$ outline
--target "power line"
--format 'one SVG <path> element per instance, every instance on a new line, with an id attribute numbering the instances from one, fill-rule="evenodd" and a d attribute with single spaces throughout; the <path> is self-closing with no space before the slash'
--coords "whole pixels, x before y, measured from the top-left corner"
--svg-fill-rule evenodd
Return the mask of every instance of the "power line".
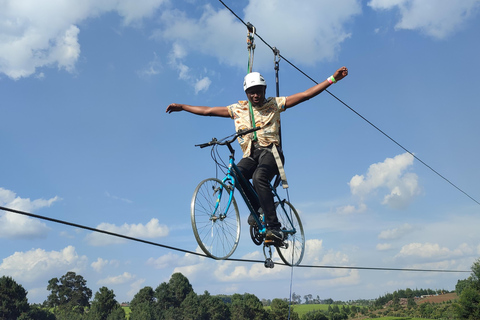
<path id="1" fill-rule="evenodd" d="M 414 154 L 401 144 L 378 127 L 342 100 L 326 89 L 325 91 L 342 104 L 349 109 L 366 122 L 390 140 L 402 149 L 411 155 L 422 164 L 433 172 L 452 186 L 476 203 L 480 206 L 480 202 L 474 198 L 447 178 L 434 169 L 429 165 Z M 316 84 L 319 84 L 311 77 L 283 56 L 284 55 L 279 54 L 279 56 L 295 69 L 310 80 Z M 227 9 L 243 24 L 248 27 L 249 25 L 246 23 L 231 9 L 221 0 L 218 1 Z M 275 53 L 276 52 L 276 48 L 267 43 L 262 37 L 255 32 L 255 35 L 266 45 Z"/>
<path id="2" fill-rule="evenodd" d="M 6 207 L 0 206 L 0 210 L 14 213 L 34 218 L 48 221 L 69 226 L 87 230 L 125 239 L 159 247 L 203 257 L 213 259 L 207 255 L 192 251 L 141 239 L 104 230 L 94 228 L 83 225 L 62 220 L 48 217 Z M 471 272 L 472 271 L 458 270 L 425 269 L 397 268 L 367 267 L 345 266 L 332 266 L 310 265 L 299 265 L 295 267 L 309 268 L 332 269 L 364 270 L 385 271 L 403 271 L 426 272 L 457 273 Z M 257 263 L 265 263 L 261 260 L 239 259 L 232 258 L 223 259 L 225 260 L 238 262 Z M 276 265 L 285 266 L 289 266 L 283 263 L 275 262 Z"/>

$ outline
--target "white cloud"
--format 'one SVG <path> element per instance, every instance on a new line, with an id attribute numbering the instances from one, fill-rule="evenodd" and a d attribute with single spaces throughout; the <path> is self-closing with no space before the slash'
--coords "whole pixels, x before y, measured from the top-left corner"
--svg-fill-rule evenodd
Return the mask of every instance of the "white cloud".
<path id="1" fill-rule="evenodd" d="M 340 286 L 345 286 L 347 287 L 361 283 L 360 282 L 360 278 L 359 271 L 357 270 L 342 270 L 343 275 L 333 278 L 329 279 L 325 279 L 315 280 L 313 282 L 316 286 L 321 287 L 331 287 L 336 288 Z"/>
<path id="2" fill-rule="evenodd" d="M 197 94 L 202 91 L 207 91 L 212 81 L 207 77 L 203 77 L 200 79 L 195 79 L 194 72 L 191 68 L 184 64 L 183 61 L 187 55 L 187 50 L 181 43 L 175 42 L 172 47 L 169 57 L 169 65 L 178 71 L 179 79 L 183 80 L 190 84 L 194 88 L 195 94 Z"/>
<path id="3" fill-rule="evenodd" d="M 0 274 L 8 275 L 20 282 L 22 281 L 31 282 L 40 279 L 48 278 L 49 276 L 54 275 L 71 270 L 77 272 L 84 270 L 87 262 L 87 257 L 78 255 L 73 246 L 69 246 L 60 251 L 52 251 L 48 252 L 42 249 L 35 249 L 25 252 L 16 252 L 12 255 L 4 259 L 0 267 Z"/>
<path id="4" fill-rule="evenodd" d="M 264 263 L 240 264 L 235 261 L 215 260 L 202 258 L 195 256 L 191 256 L 189 263 L 177 256 L 170 254 L 160 260 L 149 259 L 149 264 L 157 265 L 161 264 L 162 268 L 180 261 L 182 265 L 175 268 L 173 272 L 180 272 L 188 278 L 193 283 L 199 282 L 206 283 L 221 283 L 222 292 L 234 292 L 238 288 L 240 283 L 251 281 L 268 281 L 283 280 L 289 277 L 291 272 L 290 268 L 276 265 L 273 269 L 265 268 Z M 349 266 L 349 257 L 344 253 L 332 250 L 325 250 L 323 247 L 323 241 L 318 239 L 311 239 L 306 241 L 306 249 L 302 265 L 335 266 Z M 298 279 L 302 281 L 306 280 L 313 284 L 316 281 L 324 281 L 324 283 L 329 285 L 340 284 L 344 285 L 358 282 L 359 278 L 356 271 L 340 268 L 332 268 L 324 269 L 308 268 L 297 274 Z M 264 258 L 261 249 L 244 254 L 240 259 L 264 261 Z M 272 257 L 274 261 L 282 263 L 275 251 Z M 208 272 L 215 267 L 215 272 Z"/>
<path id="5" fill-rule="evenodd" d="M 400 251 L 396 256 L 398 258 L 415 257 L 419 258 L 434 259 L 446 259 L 462 257 L 466 255 L 470 255 L 474 252 L 473 248 L 466 244 L 461 244 L 457 249 L 451 250 L 446 247 L 442 247 L 437 243 L 430 243 L 411 243 L 402 247 Z"/>
<path id="6" fill-rule="evenodd" d="M 162 66 L 160 59 L 155 51 L 153 60 L 149 62 L 147 67 L 142 70 L 141 70 L 137 73 L 141 76 L 153 76 L 159 74 L 161 70 Z"/>
<path id="7" fill-rule="evenodd" d="M 391 158 L 387 158 L 384 162 L 371 165 L 368 170 L 366 176 L 362 175 L 355 175 L 349 183 L 350 188 L 353 195 L 359 196 L 362 200 L 380 189 L 386 188 L 390 192 L 384 196 L 382 204 L 386 204 L 393 208 L 400 209 L 404 208 L 410 204 L 414 197 L 420 193 L 420 189 L 418 185 L 418 176 L 413 173 L 405 172 L 413 163 L 414 158 L 410 153 L 405 153 Z"/>
<path id="8" fill-rule="evenodd" d="M 36 219 L 31 218 L 15 213 L 3 211 L 0 214 L 0 237 L 7 238 L 32 238 L 45 237 L 50 229 L 43 223 Z M 22 198 L 18 196 L 12 191 L 0 187 L 0 205 L 9 208 L 30 213 L 32 213 L 38 209 L 51 206 L 55 202 L 61 199 L 58 197 L 51 198 L 47 200 L 41 199 L 32 200 L 28 198 Z"/>
<path id="9" fill-rule="evenodd" d="M 154 16 L 155 10 L 163 4 L 169 2 L 169 0 L 144 0 L 140 1 L 136 0 L 119 0 L 114 2 L 105 0 L 103 1 L 106 5 L 110 4 L 114 5 L 120 16 L 124 17 L 124 23 L 127 25 L 138 22 L 144 18 Z"/>
<path id="10" fill-rule="evenodd" d="M 132 298 L 144 287 L 145 279 L 139 279 L 130 284 L 130 289 L 127 293 L 131 300 L 131 298 Z"/>
<path id="11" fill-rule="evenodd" d="M 459 0 L 455 1 L 447 0 L 372 0 L 367 4 L 375 10 L 390 10 L 397 8 L 400 10 L 401 18 L 395 27 L 397 29 L 418 30 L 432 37 L 441 39 L 446 37 L 458 30 L 467 20 L 477 14 L 480 4 L 480 0 Z"/>
<path id="12" fill-rule="evenodd" d="M 126 283 L 131 281 L 135 279 L 137 277 L 127 272 L 125 272 L 122 274 L 117 276 L 113 276 L 102 279 L 97 282 L 97 284 L 106 286 L 109 285 L 117 285 Z"/>
<path id="13" fill-rule="evenodd" d="M 78 24 L 90 17 L 94 17 L 110 11 L 116 11 L 124 20 L 125 25 L 136 23 L 145 17 L 150 16 L 164 3 L 169 0 L 150 0 L 146 1 L 122 0 L 90 0 L 80 1 L 58 0 L 31 1 L 26 0 L 8 0 L 0 2 L 0 72 L 16 80 L 34 74 L 38 68 L 48 66 L 56 66 L 69 72 L 73 72 L 81 51 L 78 36 L 80 32 Z"/>
<path id="14" fill-rule="evenodd" d="M 293 5 L 290 0 L 250 1 L 245 10 L 245 21 L 251 21 L 257 29 L 259 34 L 268 42 L 281 50 L 281 54 L 296 62 L 311 65 L 321 61 L 334 59 L 344 40 L 350 37 L 350 33 L 346 30 L 346 26 L 357 15 L 361 14 L 361 2 L 356 0 L 330 1 L 327 6 L 324 2 L 315 0 L 304 0 L 301 5 Z M 267 57 L 268 61 L 272 59 L 272 52 L 266 48 Z"/>
<path id="15" fill-rule="evenodd" d="M 339 214 L 347 215 L 349 214 L 362 213 L 366 211 L 367 210 L 367 206 L 363 203 L 361 203 L 357 206 L 351 205 L 342 206 L 337 208 L 336 211 Z"/>
<path id="16" fill-rule="evenodd" d="M 126 198 L 122 198 L 114 195 L 112 195 L 108 192 L 105 192 L 105 195 L 109 198 L 130 204 L 134 203 L 133 202 L 132 200 Z"/>
<path id="17" fill-rule="evenodd" d="M 187 54 L 185 48 L 181 45 L 178 43 L 174 43 L 171 52 L 169 56 L 169 63 L 173 68 L 177 70 L 179 74 L 179 78 L 183 80 L 189 80 L 193 77 L 190 74 L 190 68 L 182 63 L 181 60 L 184 59 Z"/>
<path id="18" fill-rule="evenodd" d="M 315 0 L 307 0 L 300 6 L 292 6 L 289 0 L 278 0 L 276 1 L 250 1 L 244 10 L 243 21 L 253 21 L 258 33 L 266 42 L 286 52 L 280 52 L 291 60 L 311 65 L 319 61 L 330 60 L 334 59 L 340 48 L 341 43 L 351 35 L 344 27 L 351 21 L 352 17 L 361 13 L 361 6 L 359 0 L 349 0 L 332 2 L 327 7 L 322 3 Z M 173 66 L 180 72 L 180 78 L 184 78 L 191 70 L 182 60 L 187 58 L 190 51 L 214 57 L 222 64 L 244 68 L 247 54 L 245 38 L 247 33 L 247 28 L 226 9 L 215 10 L 211 5 L 206 5 L 200 18 L 196 19 L 190 17 L 184 12 L 177 10 L 163 11 L 161 18 L 164 28 L 154 31 L 154 38 L 170 41 L 173 45 L 172 54 L 175 58 Z M 273 58 L 272 52 L 267 46 L 263 45 L 257 36 L 255 41 L 257 48 L 255 52 L 255 67 L 269 65 Z M 180 47 L 182 55 L 178 52 Z"/>
<path id="19" fill-rule="evenodd" d="M 239 37 L 245 39 L 246 29 L 227 9 L 216 11 L 210 5 L 206 5 L 203 9 L 203 14 L 198 20 L 188 17 L 186 13 L 178 10 L 174 10 L 164 11 L 160 18 L 164 26 L 164 29 L 155 30 L 153 37 L 159 39 L 164 39 L 174 43 L 172 51 L 176 59 L 181 59 L 185 58 L 190 50 L 219 58 L 220 62 L 228 65 L 243 66 L 245 58 L 245 43 L 238 41 Z"/>
<path id="20" fill-rule="evenodd" d="M 376 249 L 379 251 L 384 251 L 388 250 L 392 248 L 392 245 L 388 243 L 383 243 L 381 244 L 377 244 Z"/>
<path id="21" fill-rule="evenodd" d="M 105 260 L 101 258 L 98 258 L 97 261 L 93 262 L 91 265 L 92 268 L 97 272 L 101 272 L 105 266 L 106 267 L 108 264 L 108 260 Z"/>
<path id="22" fill-rule="evenodd" d="M 211 81 L 208 77 L 204 77 L 196 82 L 194 88 L 195 86 L 195 92 L 196 94 L 201 91 L 207 91 L 211 83 Z"/>
<path id="23" fill-rule="evenodd" d="M 143 239 L 152 238 L 164 237 L 168 235 L 169 231 L 168 226 L 160 224 L 158 219 L 153 218 L 146 224 L 123 224 L 122 226 L 118 226 L 108 223 L 102 223 L 97 226 L 96 229 L 107 231 L 118 234 L 130 237 Z M 93 232 L 86 236 L 88 243 L 94 246 L 103 246 L 113 244 L 123 243 L 125 240 L 122 238 L 108 235 L 97 232 Z"/>
<path id="24" fill-rule="evenodd" d="M 190 254 L 186 254 L 182 256 L 170 252 L 158 258 L 149 258 L 147 261 L 147 265 L 151 265 L 158 269 L 163 269 L 169 267 L 186 265 L 198 262 L 198 257 Z"/>
<path id="25" fill-rule="evenodd" d="M 381 231 L 379 235 L 378 236 L 379 239 L 389 240 L 393 240 L 398 239 L 404 236 L 409 233 L 413 230 L 413 228 L 410 224 L 406 223 L 405 224 L 397 228 Z"/>

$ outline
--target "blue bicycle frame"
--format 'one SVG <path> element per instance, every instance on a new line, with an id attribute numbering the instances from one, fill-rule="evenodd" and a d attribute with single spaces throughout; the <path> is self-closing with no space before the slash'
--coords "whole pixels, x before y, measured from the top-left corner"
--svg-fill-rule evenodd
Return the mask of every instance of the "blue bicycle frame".
<path id="1" fill-rule="evenodd" d="M 246 180 L 243 175 L 238 168 L 234 161 L 234 157 L 230 155 L 228 170 L 225 176 L 222 181 L 225 185 L 235 186 L 232 190 L 229 195 L 229 199 L 228 204 L 226 208 L 224 216 L 225 216 L 229 209 L 233 197 L 234 189 L 238 189 L 247 206 L 249 210 L 253 215 L 259 228 L 259 234 L 265 234 L 266 230 L 264 218 L 261 221 L 245 191 L 239 181 L 241 178 L 243 185 L 249 188 L 250 193 L 258 197 L 256 192 L 251 183 Z M 275 198 L 279 201 L 276 203 L 280 204 L 285 213 L 287 218 L 289 222 L 289 226 L 283 226 L 283 232 L 287 234 L 295 234 L 296 230 L 292 221 L 290 214 L 287 213 L 284 204 L 286 200 L 281 200 L 273 185 L 270 186 Z M 214 214 L 218 210 L 218 199 L 217 203 Z M 220 194 L 219 193 L 219 200 L 221 196 L 221 192 Z"/>
<path id="2" fill-rule="evenodd" d="M 262 245 L 265 257 L 265 266 L 269 268 L 273 267 L 272 256 L 272 247 L 275 247 L 281 260 L 288 265 L 298 265 L 303 257 L 305 246 L 305 239 L 301 222 L 298 213 L 289 201 L 281 199 L 276 190 L 279 181 L 278 176 L 276 181 L 270 186 L 275 203 L 276 214 L 281 225 L 281 230 L 285 236 L 282 242 L 265 242 L 266 233 L 265 216 L 256 210 L 260 208 L 258 195 L 251 183 L 245 178 L 235 163 L 235 151 L 231 144 L 239 136 L 250 133 L 259 129 L 253 128 L 235 134 L 219 141 L 215 137 L 209 142 L 197 145 L 202 148 L 213 145 L 212 156 L 219 167 L 224 167 L 224 163 L 219 163 L 215 157 L 215 147 L 219 145 L 226 145 L 230 152 L 227 170 L 223 179 L 215 178 L 204 179 L 197 187 L 192 198 L 191 209 L 192 225 L 195 237 L 202 250 L 209 256 L 215 259 L 227 259 L 236 249 L 240 235 L 240 216 L 234 192 L 237 188 L 256 223 L 250 226 L 250 235 L 255 245 Z M 228 196 L 222 193 L 228 191 Z"/>

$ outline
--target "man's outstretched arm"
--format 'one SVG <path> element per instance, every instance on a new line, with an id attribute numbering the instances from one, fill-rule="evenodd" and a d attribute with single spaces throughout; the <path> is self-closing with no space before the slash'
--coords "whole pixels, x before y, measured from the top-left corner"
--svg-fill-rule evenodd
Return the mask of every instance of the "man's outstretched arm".
<path id="1" fill-rule="evenodd" d="M 297 93 L 287 97 L 286 101 L 285 108 L 289 108 L 314 97 L 319 94 L 332 84 L 327 80 L 324 81 L 310 88 L 303 92 Z M 333 75 L 335 81 L 339 81 L 348 75 L 348 69 L 345 67 L 340 67 Z"/>
<path id="2" fill-rule="evenodd" d="M 215 107 L 199 106 L 195 106 L 183 104 L 179 104 L 173 103 L 168 106 L 165 113 L 170 113 L 174 112 L 185 111 L 198 115 L 205 116 L 228 117 L 230 117 L 227 107 Z"/>

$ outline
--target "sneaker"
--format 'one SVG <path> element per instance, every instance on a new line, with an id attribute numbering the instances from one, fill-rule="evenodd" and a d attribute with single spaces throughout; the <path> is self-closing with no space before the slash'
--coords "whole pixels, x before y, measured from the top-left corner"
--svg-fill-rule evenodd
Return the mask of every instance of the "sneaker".
<path id="1" fill-rule="evenodd" d="M 278 242 L 282 242 L 284 239 L 284 233 L 279 229 L 268 229 L 266 232 L 265 241 L 272 242 L 270 241 Z"/>
<path id="2" fill-rule="evenodd" d="M 250 226 L 254 226 L 258 224 L 257 223 L 253 215 L 254 214 L 250 214 L 248 218 L 248 223 Z"/>

